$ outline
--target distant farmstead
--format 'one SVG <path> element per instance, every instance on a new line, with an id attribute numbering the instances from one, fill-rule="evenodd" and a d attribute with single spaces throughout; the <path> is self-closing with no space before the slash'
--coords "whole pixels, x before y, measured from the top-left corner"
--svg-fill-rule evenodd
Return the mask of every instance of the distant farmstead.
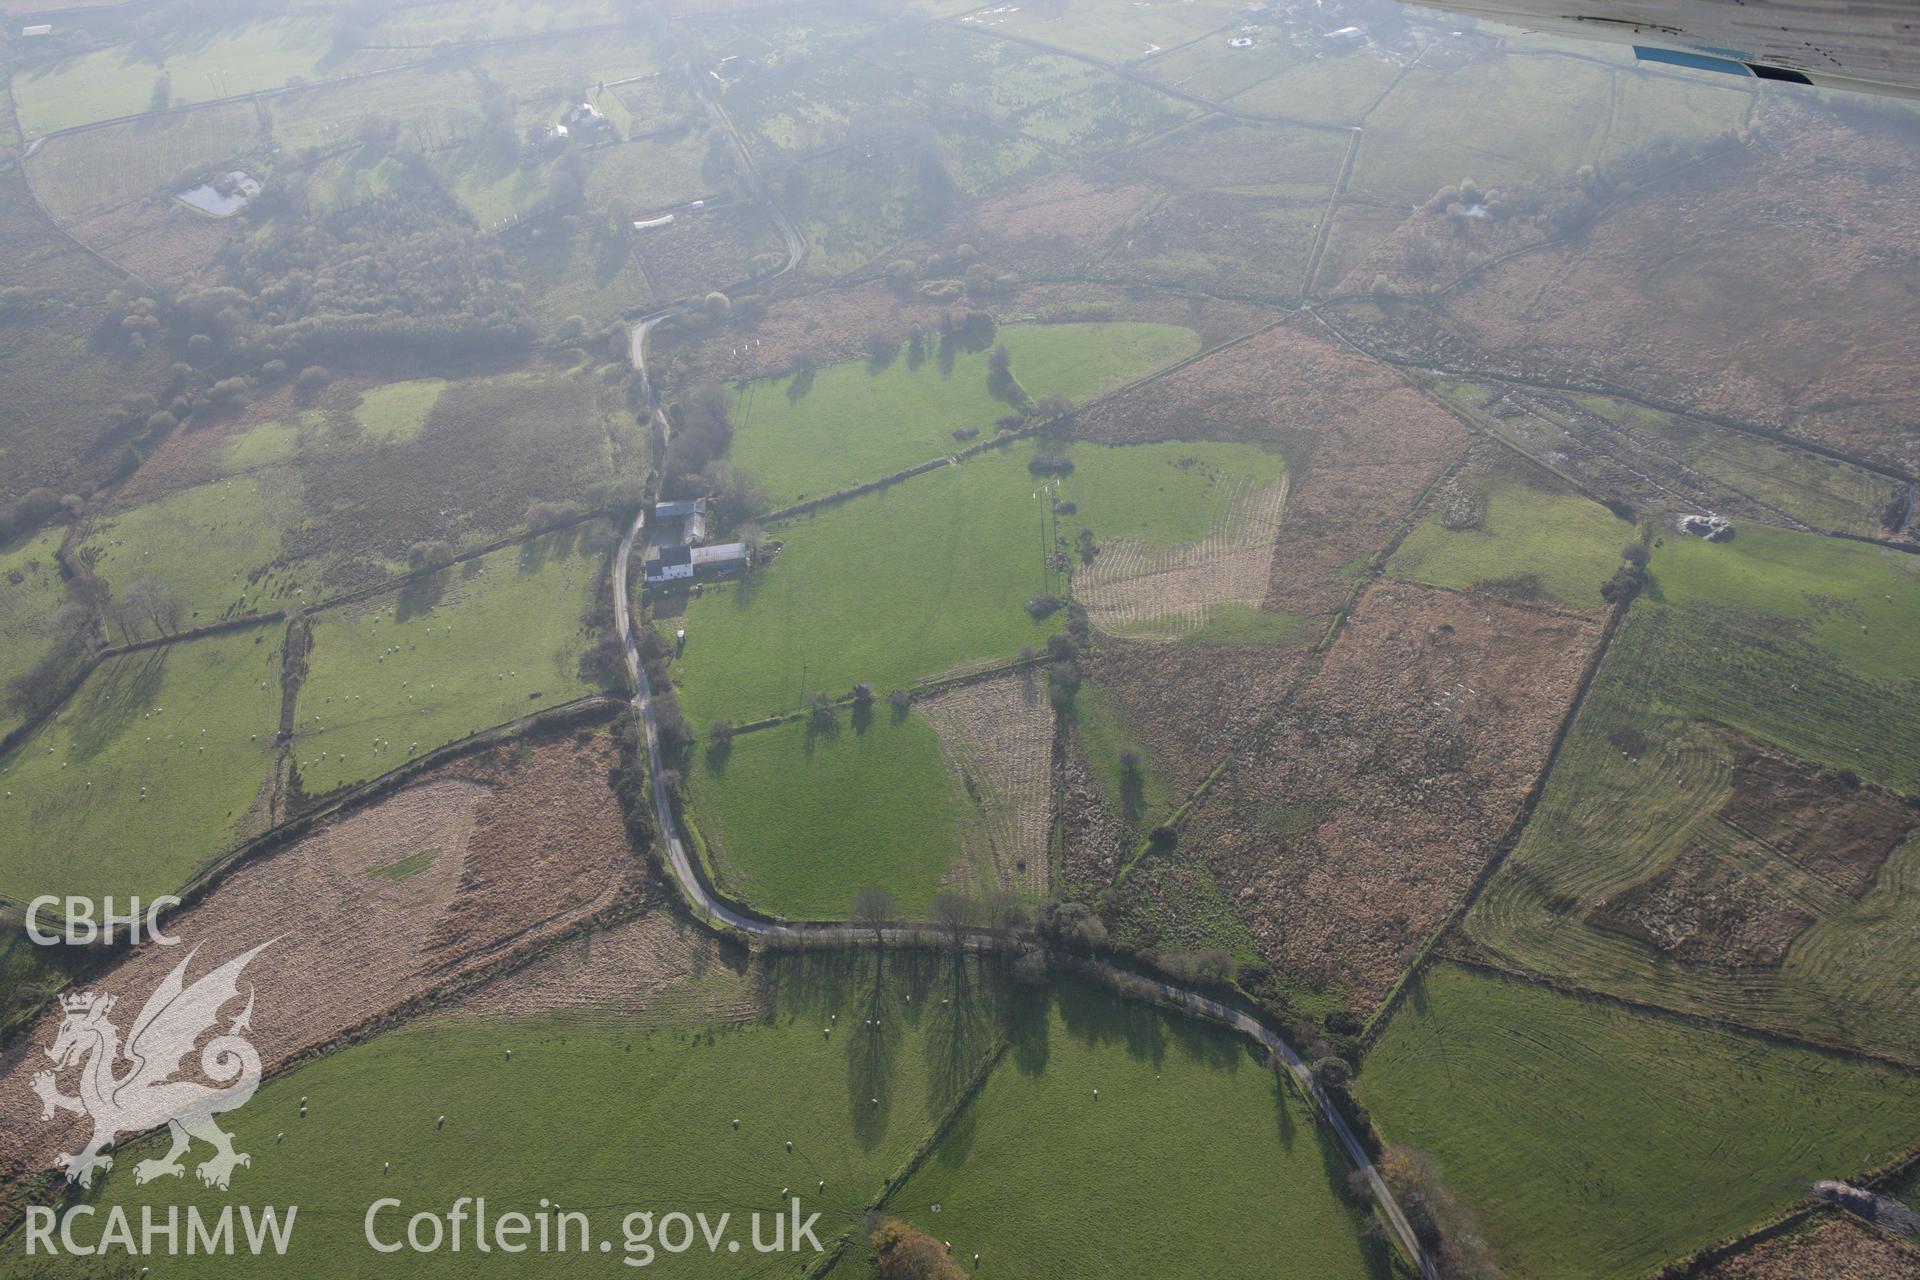
<path id="1" fill-rule="evenodd" d="M 1678 522 L 1678 527 L 1681 532 L 1713 542 L 1730 541 L 1735 535 L 1735 528 L 1732 522 L 1718 515 L 1708 513 L 1683 515 Z"/>
<path id="2" fill-rule="evenodd" d="M 563 120 L 563 124 L 572 129 L 596 130 L 611 128 L 610 123 L 602 112 L 591 103 L 583 102 L 571 108 Z"/>

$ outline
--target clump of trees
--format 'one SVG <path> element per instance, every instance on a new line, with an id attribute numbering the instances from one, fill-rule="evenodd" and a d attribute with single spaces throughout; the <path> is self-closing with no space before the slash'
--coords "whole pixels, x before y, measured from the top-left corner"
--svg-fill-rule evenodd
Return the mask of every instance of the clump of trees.
<path id="1" fill-rule="evenodd" d="M 60 691 L 92 651 L 95 633 L 95 621 L 92 612 L 81 602 L 69 600 L 56 610 L 46 631 L 47 648 L 28 671 L 9 679 L 1 702 L 8 714 L 24 719 L 41 714 L 52 706 Z"/>
<path id="2" fill-rule="evenodd" d="M 259 218 L 254 234 L 235 240 L 221 255 L 227 283 L 184 292 L 165 313 L 165 324 L 197 361 L 256 367 L 271 359 L 308 365 L 325 356 L 403 353 L 429 357 L 517 353 L 528 348 L 536 330 L 501 247 L 470 225 L 449 197 L 424 186 L 407 185 L 354 206 L 297 218 Z"/>
<path id="3" fill-rule="evenodd" d="M 409 549 L 407 559 L 410 570 L 415 571 L 446 566 L 452 561 L 456 553 L 451 544 L 443 539 L 416 541 Z"/>
<path id="4" fill-rule="evenodd" d="M 1611 578 L 1600 587 L 1602 599 L 1610 604 L 1630 602 L 1645 585 L 1646 567 L 1651 553 L 1644 543 L 1636 541 L 1626 545 L 1622 550 L 1622 563 Z"/>
<path id="5" fill-rule="evenodd" d="M 968 1272 L 949 1255 L 940 1241 L 898 1219 L 887 1219 L 871 1236 L 875 1260 L 875 1275 L 883 1280 L 968 1280 Z"/>
<path id="6" fill-rule="evenodd" d="M 699 474 L 709 463 L 722 459 L 730 446 L 733 429 L 734 396 L 729 389 L 717 383 L 706 383 L 695 387 L 672 408 L 672 432 L 664 463 L 666 493 L 679 494 L 697 491 Z"/>
<path id="7" fill-rule="evenodd" d="M 1413 1230 L 1444 1275 L 1459 1280 L 1487 1280 L 1500 1274 L 1473 1215 L 1442 1181 L 1431 1160 L 1420 1150 L 1402 1145 L 1388 1148 L 1378 1162 L 1379 1171 L 1406 1215 Z"/>

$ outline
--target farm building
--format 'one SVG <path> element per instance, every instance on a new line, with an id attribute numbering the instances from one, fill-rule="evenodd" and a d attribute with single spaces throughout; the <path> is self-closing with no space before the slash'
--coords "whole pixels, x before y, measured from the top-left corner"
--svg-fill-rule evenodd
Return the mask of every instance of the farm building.
<path id="1" fill-rule="evenodd" d="M 658 585 L 680 580 L 691 580 L 694 575 L 692 548 L 682 545 L 661 548 L 655 557 L 647 560 L 643 567 L 644 581 L 649 585 Z"/>
<path id="2" fill-rule="evenodd" d="M 50 36 L 53 27 L 49 24 L 36 24 L 22 27 L 21 36 L 29 38 Z"/>
<path id="3" fill-rule="evenodd" d="M 637 219 L 632 222 L 632 229 L 637 232 L 663 228 L 671 225 L 675 220 L 673 214 L 669 213 L 650 219 Z"/>
<path id="4" fill-rule="evenodd" d="M 744 571 L 749 565 L 749 554 L 745 544 L 738 542 L 707 547 L 696 547 L 691 549 L 693 566 L 696 574 L 723 575 Z"/>
<path id="5" fill-rule="evenodd" d="M 1366 44 L 1368 39 L 1363 29 L 1357 26 L 1347 26 L 1326 33 L 1323 39 L 1326 46 L 1333 49 L 1348 49 L 1357 48 Z"/>
<path id="6" fill-rule="evenodd" d="M 659 549 L 654 557 L 647 560 L 643 566 L 644 580 L 649 585 L 660 585 L 702 577 L 720 577 L 742 572 L 748 568 L 750 559 L 747 547 L 742 543 L 729 543 L 710 547 L 670 546 Z"/>
<path id="7" fill-rule="evenodd" d="M 706 498 L 657 503 L 652 514 L 655 527 L 677 522 L 680 526 L 680 541 L 687 544 L 697 544 L 705 540 L 705 526 Z"/>

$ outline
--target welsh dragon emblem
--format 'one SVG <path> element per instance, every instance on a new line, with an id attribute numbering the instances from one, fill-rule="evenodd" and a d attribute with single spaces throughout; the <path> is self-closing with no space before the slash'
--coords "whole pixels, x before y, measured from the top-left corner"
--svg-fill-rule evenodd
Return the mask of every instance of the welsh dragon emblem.
<path id="1" fill-rule="evenodd" d="M 214 1154 L 195 1170 L 204 1184 L 226 1190 L 235 1166 L 251 1164 L 249 1155 L 234 1150 L 232 1136 L 215 1124 L 213 1116 L 240 1108 L 254 1095 L 262 1075 L 259 1055 L 242 1033 L 249 1030 L 254 998 L 249 987 L 246 1007 L 199 1051 L 199 1069 L 212 1084 L 174 1078 L 205 1032 L 216 1027 L 221 1009 L 240 994 L 238 980 L 242 970 L 268 943 L 248 951 L 188 985 L 184 976 L 198 949 L 186 957 L 153 992 L 135 1020 L 124 1046 L 110 1017 L 115 998 L 90 992 L 61 998 L 65 1017 L 49 1055 L 57 1064 L 55 1070 L 36 1073 L 31 1086 L 42 1101 L 44 1121 L 65 1110 L 91 1118 L 95 1128 L 82 1152 L 58 1157 L 68 1181 L 90 1188 L 95 1171 L 111 1170 L 112 1158 L 106 1154 L 119 1135 L 144 1133 L 164 1125 L 171 1131 L 171 1146 L 162 1158 L 142 1160 L 135 1167 L 136 1183 L 184 1174 L 180 1158 L 196 1138 L 214 1147 Z M 75 1097 L 59 1093 L 57 1073 L 80 1066 L 79 1092 Z"/>

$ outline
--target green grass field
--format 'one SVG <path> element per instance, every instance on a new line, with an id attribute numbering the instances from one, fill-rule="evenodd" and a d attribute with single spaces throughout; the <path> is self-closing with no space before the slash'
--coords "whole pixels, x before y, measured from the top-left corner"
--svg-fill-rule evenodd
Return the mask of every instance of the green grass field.
<path id="1" fill-rule="evenodd" d="M 1043 507 L 1020 453 L 992 453 L 777 527 L 786 544 L 772 564 L 741 582 L 709 589 L 685 607 L 688 649 L 676 668 L 686 713 L 702 728 L 716 719 L 748 719 L 798 707 L 807 691 L 846 692 L 856 681 L 869 681 L 881 694 L 963 666 L 1012 660 L 1024 644 L 1038 645 L 1061 625 L 1059 617 L 1036 623 L 1023 606 L 1044 587 L 1043 547 L 1037 540 Z"/>
<path id="2" fill-rule="evenodd" d="M 332 84 L 320 84 L 264 99 L 275 142 L 289 151 L 340 144 L 352 140 L 360 123 L 371 115 L 398 121 L 401 137 L 428 149 L 446 144 L 451 139 L 473 134 L 483 129 L 478 82 L 468 68 L 454 67 L 443 70 L 414 68 Z"/>
<path id="3" fill-rule="evenodd" d="M 1857 899 L 1762 843 L 1746 837 L 1716 816 L 1730 793 L 1734 742 L 1708 725 L 1664 718 L 1645 709 L 1646 690 L 1623 668 L 1610 667 L 1583 707 L 1538 809 L 1519 845 L 1470 911 L 1464 928 L 1478 946 L 1503 963 L 1574 981 L 1584 986 L 1668 1007 L 1920 1059 L 1920 1001 L 1907 977 L 1920 950 L 1920 839 L 1896 849 L 1871 887 Z M 1804 912 L 1808 922 L 1778 964 L 1719 967 L 1668 956 L 1634 937 L 1589 921 L 1588 914 L 1629 889 L 1661 875 L 1691 846 L 1752 893 L 1766 892 L 1765 903 Z M 1638 757 L 1625 757 L 1614 740 L 1641 733 L 1649 745 Z M 1646 655 L 1631 647 L 1618 655 L 1622 662 L 1644 661 Z"/>
<path id="4" fill-rule="evenodd" d="M 807 691 L 843 692 L 862 679 L 882 692 L 979 662 L 1011 659 L 1023 644 L 1038 645 L 1059 622 L 1033 623 L 1023 603 L 1044 590 L 1061 593 L 1059 575 L 1045 573 L 1044 557 L 1057 534 L 1072 551 L 1080 528 L 1090 528 L 1098 545 L 1122 539 L 1148 552 L 1195 542 L 1221 530 L 1237 497 L 1285 474 L 1284 458 L 1254 445 L 1188 442 L 1128 446 L 1072 445 L 1067 453 L 1075 468 L 1051 486 L 1026 469 L 1036 446 L 1022 442 L 777 526 L 785 545 L 772 564 L 743 582 L 710 589 L 685 607 L 688 650 L 678 670 L 686 712 L 701 726 L 720 718 L 740 720 L 797 708 Z M 1297 620 L 1230 609 L 1210 638 L 1226 642 L 1297 643 Z M 1055 497 L 1075 500 L 1078 510 L 1055 518 Z"/>
<path id="5" fill-rule="evenodd" d="M 401 382 L 380 384 L 365 391 L 353 414 L 366 436 L 382 442 L 401 443 L 414 439 L 424 427 L 446 384 L 444 379 L 427 378 Z"/>
<path id="6" fill-rule="evenodd" d="M 1881 548 L 1747 526 L 1731 544 L 1705 544 L 1671 535 L 1653 557 L 1651 580 L 1607 659 L 1638 682 L 1643 706 L 1669 716 L 1717 722 L 1834 769 L 1846 769 L 1910 795 L 1920 791 L 1920 704 L 1911 693 L 1920 674 L 1920 652 L 1907 642 L 1916 561 Z"/>
<path id="7" fill-rule="evenodd" d="M 1279 1255 L 1299 1260 L 1299 1275 L 1379 1278 L 1392 1273 L 1339 1193 L 1346 1169 L 1322 1144 L 1309 1114 L 1243 1044 L 1212 1028 L 1119 1001 L 1078 982 L 1016 995 L 984 973 L 922 955 L 895 956 L 881 969 L 864 953 L 779 961 L 746 979 L 716 968 L 667 990 L 635 1017 L 593 1008 L 524 1018 L 461 1012 L 412 1023 L 269 1080 L 250 1104 L 221 1120 L 253 1163 L 234 1172 L 231 1193 L 203 1188 L 192 1174 L 135 1185 L 130 1166 L 160 1152 L 155 1142 L 129 1144 L 93 1200 L 102 1216 L 120 1204 L 138 1224 L 142 1206 L 299 1205 L 287 1266 L 314 1277 L 565 1274 L 620 1265 L 628 1213 L 730 1215 L 717 1249 L 630 1256 L 688 1276 L 796 1275 L 822 1259 L 811 1249 L 777 1258 L 752 1254 L 750 1214 L 773 1215 L 797 1195 L 823 1247 L 849 1239 L 855 1260 L 864 1254 L 865 1210 L 930 1140 L 984 1066 L 989 1080 L 887 1209 L 953 1241 L 956 1256 L 982 1252 L 981 1275 L 1177 1274 L 1208 1278 L 1268 1273 Z M 463 1251 L 374 1253 L 362 1235 L 369 1205 L 386 1196 L 403 1202 L 376 1218 L 380 1238 L 403 1232 L 412 1212 L 445 1213 L 458 1196 L 485 1196 L 489 1219 L 552 1205 L 589 1216 L 588 1261 L 571 1250 L 510 1254 Z M 756 977 L 767 1002 L 758 1021 L 716 1026 L 693 1012 L 702 998 L 735 998 Z M 196 1276 L 255 1275 L 259 1264 L 246 1258 L 195 1258 Z M 17 1233 L 0 1254 L 6 1274 L 29 1271 Z"/>
<path id="8" fill-rule="evenodd" d="M 322 612 L 314 620 L 308 677 L 301 690 L 294 748 L 302 787 L 311 796 L 376 776 L 450 741 L 591 692 L 578 670 L 579 658 L 592 645 L 581 624 L 608 547 L 563 530 L 471 560 L 367 602 Z"/>
<path id="9" fill-rule="evenodd" d="M 1274 28 L 1258 36 L 1251 48 L 1232 48 L 1226 36 L 1197 40 L 1141 63 L 1137 69 L 1173 89 L 1222 102 L 1303 61 L 1309 56 Z"/>
<path id="10" fill-rule="evenodd" d="M 23 126 L 30 136 L 146 111 L 153 100 L 156 81 L 166 75 L 173 105 L 197 103 L 367 70 L 400 59 L 389 50 L 337 54 L 325 19 L 289 17 L 166 33 L 148 49 L 129 43 L 30 68 L 16 74 L 13 87 Z"/>
<path id="11" fill-rule="evenodd" d="M 1364 51 L 1299 62 L 1233 96 L 1228 104 L 1234 110 L 1252 115 L 1337 125 L 1358 124 L 1372 103 L 1390 87 L 1399 68 Z"/>
<path id="12" fill-rule="evenodd" d="M 887 1203 L 888 1211 L 951 1243 L 955 1259 L 980 1274 L 1087 1278 L 1119 1275 L 1215 1278 L 1267 1275 L 1382 1278 L 1392 1274 L 1384 1246 L 1362 1239 L 1363 1216 L 1345 1200 L 1343 1160 L 1323 1146 L 1313 1113 L 1247 1043 L 1222 1031 L 1155 1010 L 1116 1004 L 1109 995 L 1076 982 L 1063 982 L 1018 1024 L 1012 1050 L 941 1147 Z"/>
<path id="13" fill-rule="evenodd" d="M 188 625 L 202 625 L 233 615 L 277 608 L 273 595 L 292 586 L 311 585 L 317 580 L 310 565 L 268 570 L 281 553 L 283 530 L 299 517 L 301 503 L 299 477 L 286 467 L 271 467 L 193 487 L 97 521 L 83 548 L 98 555 L 95 571 L 120 595 L 134 580 L 155 579 L 187 600 L 191 615 Z M 242 456 L 260 456 L 268 442 L 264 439 L 242 448 Z"/>
<path id="14" fill-rule="evenodd" d="M 867 360 L 848 361 L 802 375 L 752 384 L 744 394 L 731 452 L 734 463 L 761 476 L 777 505 L 834 492 L 949 453 L 962 446 L 950 434 L 956 428 L 977 428 L 990 437 L 994 420 L 1013 409 L 989 388 L 986 350 L 968 351 L 930 335 L 930 351 L 916 364 L 905 351 L 879 371 Z M 1191 331 L 1172 325 L 1116 323 L 1005 326 L 994 337 L 1012 356 L 1011 371 L 1030 396 L 1057 394 L 1079 402 L 1176 361 L 1197 351 L 1200 339 Z"/>
<path id="15" fill-rule="evenodd" d="M 1118 8 L 1098 6 L 1061 6 L 1057 11 L 1017 8 L 1000 15 L 996 28 L 1103 61 L 1130 62 L 1206 35 L 1236 21 L 1240 6 L 1221 0 L 1206 0 L 1202 3 L 1140 4 Z M 1225 33 L 1217 38 L 1224 44 Z"/>
<path id="16" fill-rule="evenodd" d="M 1075 502 L 1077 511 L 1059 518 L 1063 536 L 1082 527 L 1092 527 L 1098 542 L 1127 537 L 1152 550 L 1199 542 L 1231 521 L 1234 502 L 1248 487 L 1265 488 L 1286 474 L 1285 460 L 1279 452 L 1251 444 L 1175 441 L 1123 446 L 1074 445 L 1065 452 L 1075 467 L 1057 486 L 1058 497 Z"/>
<path id="17" fill-rule="evenodd" d="M 1076 696 L 1072 715 L 1074 731 L 1085 759 L 1100 786 L 1110 811 L 1141 832 L 1160 822 L 1184 798 L 1169 779 L 1167 766 L 1154 753 L 1150 735 L 1136 735 L 1124 714 L 1096 685 L 1085 685 Z M 1129 748 L 1138 753 L 1138 765 L 1131 773 L 1122 765 L 1121 753 Z"/>
<path id="18" fill-rule="evenodd" d="M 546 230 L 539 239 L 519 239 L 511 248 L 528 289 L 528 299 L 544 336 L 556 337 L 572 318 L 579 317 L 589 334 L 603 330 L 625 312 L 652 302 L 655 297 L 627 238 L 581 235 L 567 237 Z"/>
<path id="19" fill-rule="evenodd" d="M 1504 57 L 1493 63 L 1476 63 L 1458 70 L 1434 71 L 1416 66 L 1406 74 L 1369 118 L 1353 184 L 1358 190 L 1421 202 L 1443 185 L 1471 176 L 1484 185 L 1521 179 L 1565 176 L 1597 157 L 1604 144 L 1610 91 L 1609 69 L 1571 59 Z"/>
<path id="20" fill-rule="evenodd" d="M 559 3 L 553 0 L 445 0 L 441 2 L 401 6 L 388 12 L 377 29 L 378 38 L 385 43 L 416 45 L 425 48 L 440 40 L 464 42 L 553 33 L 607 24 L 614 20 L 613 7 L 598 0 L 581 3 Z"/>
<path id="21" fill-rule="evenodd" d="M 679 203 L 714 193 L 724 184 L 726 173 L 712 171 L 706 163 L 708 145 L 702 136 L 691 134 L 679 138 L 638 140 L 595 150 L 585 185 L 587 205 L 596 212 L 609 211 L 616 215 L 637 213 Z"/>
<path id="22" fill-rule="evenodd" d="M 55 525 L 6 545 L 0 552 L 0 685 L 29 671 L 45 651 L 51 622 L 66 597 L 57 556 L 66 529 Z M 9 712 L 0 712 L 0 734 L 10 730 L 19 720 Z"/>
<path id="23" fill-rule="evenodd" d="M 1733 744 L 1720 724 L 1800 756 L 1912 793 L 1920 784 L 1920 712 L 1912 695 L 1919 663 L 1904 640 L 1913 593 L 1907 559 L 1878 548 L 1747 526 L 1727 545 L 1671 537 L 1654 558 L 1654 582 L 1620 629 L 1566 741 L 1536 812 L 1514 853 L 1474 906 L 1465 926 L 1476 942 L 1503 962 L 1652 1002 L 1897 1054 L 1920 1056 L 1920 1003 L 1906 978 L 1920 947 L 1914 902 L 1920 891 L 1920 842 L 1897 849 L 1870 889 L 1857 899 L 1716 818 L 1729 792 Z M 1629 937 L 1586 922 L 1589 910 L 1664 872 L 1690 843 L 1702 840 L 1715 861 L 1811 919 L 1777 966 L 1725 969 L 1674 960 Z M 1621 749 L 1636 739 L 1646 744 L 1635 756 Z"/>
<path id="24" fill-rule="evenodd" d="M 1672 605 L 1716 607 L 1783 619 L 1793 626 L 1793 631 L 1833 659 L 1843 670 L 1873 680 L 1920 680 L 1920 646 L 1912 642 L 1920 627 L 1920 557 L 1869 545 L 1746 524 L 1731 543 L 1718 544 L 1672 535 L 1652 562 L 1651 596 Z"/>
<path id="25" fill-rule="evenodd" d="M 1807 1193 L 1815 1178 L 1852 1176 L 1909 1148 L 1920 1122 L 1920 1077 L 1867 1063 L 1791 1048 L 1559 995 L 1527 984 L 1485 978 L 1443 963 L 1411 993 L 1368 1058 L 1357 1089 L 1388 1142 L 1420 1147 L 1434 1159 L 1448 1185 L 1478 1214 L 1485 1236 L 1504 1266 L 1541 1279 L 1641 1276 L 1681 1253 L 1749 1228 Z"/>
<path id="26" fill-rule="evenodd" d="M 1744 88 L 1708 82 L 1705 77 L 1660 76 L 1647 70 L 1622 68 L 1615 70 L 1616 95 L 1607 137 L 1607 155 L 1613 155 L 1644 144 L 1662 135 L 1706 135 L 1744 124 L 1755 97 Z"/>
<path id="27" fill-rule="evenodd" d="M 1450 529 L 1431 511 L 1404 540 L 1385 568 L 1389 576 L 1461 590 L 1501 583 L 1524 595 L 1538 595 L 1575 608 L 1602 609 L 1600 587 L 1619 566 L 1621 546 L 1636 539 L 1636 527 L 1577 494 L 1502 477 L 1478 483 L 1486 510 L 1477 528 Z M 1473 485 L 1478 477 L 1460 483 Z"/>
<path id="28" fill-rule="evenodd" d="M 184 174 L 202 172 L 258 151 L 264 145 L 259 119 L 251 105 L 236 103 L 115 125 L 52 139 L 37 151 L 26 167 L 35 191 L 55 219 L 65 224 L 104 209 L 159 192 Z"/>
<path id="29" fill-rule="evenodd" d="M 972 841 L 973 816 L 930 725 L 918 713 L 897 716 L 882 702 L 867 715 L 843 709 L 837 729 L 819 730 L 801 722 L 739 736 L 727 753 L 701 747 L 686 772 L 697 820 L 728 891 L 760 909 L 794 918 L 846 919 L 859 889 L 870 884 L 888 887 L 905 912 L 921 914 Z"/>
<path id="30" fill-rule="evenodd" d="M 1897 482 L 1859 467 L 1755 435 L 1671 415 L 1620 400 L 1599 396 L 1580 396 L 1578 404 L 1652 440 L 1686 466 L 1707 473 L 1746 494 L 1817 529 L 1873 536 L 1885 535 L 1881 519 Z"/>
<path id="31" fill-rule="evenodd" d="M 858 1228 L 863 1210 L 932 1130 L 997 1039 L 989 994 L 973 979 L 972 996 L 930 966 L 835 974 L 782 970 L 779 999 L 765 1020 L 741 1026 L 714 1025 L 671 1012 L 680 993 L 664 992 L 660 1008 L 634 1018 L 592 1010 L 524 1018 L 466 1015 L 413 1024 L 302 1067 L 265 1085 L 247 1107 L 221 1120 L 254 1162 L 234 1174 L 232 1194 L 251 1204 L 299 1205 L 296 1233 L 285 1263 L 306 1276 L 576 1275 L 585 1267 L 623 1271 L 624 1220 L 629 1212 L 732 1214 L 732 1234 L 757 1274 L 791 1274 L 817 1254 L 759 1257 L 750 1250 L 749 1214 L 789 1209 L 783 1188 L 800 1198 L 823 1246 Z M 402 1199 L 404 1210 L 379 1218 L 379 1234 L 405 1233 L 408 1216 L 431 1205 L 441 1214 L 462 1195 L 486 1197 L 488 1215 L 536 1211 L 543 1198 L 592 1217 L 592 1261 L 569 1252 L 479 1255 L 472 1248 L 471 1224 L 463 1252 L 375 1254 L 362 1236 L 368 1206 L 384 1195 Z M 98 1200 L 127 1206 L 189 1204 L 216 1213 L 231 1197 L 201 1186 L 193 1173 L 136 1186 L 130 1164 L 159 1150 L 128 1147 Z M 652 1260 L 677 1275 L 739 1276 L 742 1259 L 701 1245 L 681 1256 L 661 1251 Z M 196 1276 L 255 1276 L 260 1264 L 247 1257 L 194 1259 Z M 949 991 L 965 997 L 965 1016 L 920 1011 Z M 737 991 L 742 979 L 721 972 L 699 980 Z M 862 1035 L 858 1024 L 869 1014 L 884 1014 L 881 1033 Z M 839 1029 L 829 1040 L 821 1031 L 837 1011 Z M 598 1254 L 602 1238 L 613 1242 L 612 1258 Z M 7 1260 L 21 1266 L 16 1235 Z"/>
<path id="32" fill-rule="evenodd" d="M 262 825 L 252 811 L 269 779 L 273 736 L 279 725 L 281 628 L 264 626 L 120 656 L 103 664 L 53 719 L 0 763 L 0 895 L 23 901 L 38 895 L 151 896 L 177 889 L 200 866 Z"/>

